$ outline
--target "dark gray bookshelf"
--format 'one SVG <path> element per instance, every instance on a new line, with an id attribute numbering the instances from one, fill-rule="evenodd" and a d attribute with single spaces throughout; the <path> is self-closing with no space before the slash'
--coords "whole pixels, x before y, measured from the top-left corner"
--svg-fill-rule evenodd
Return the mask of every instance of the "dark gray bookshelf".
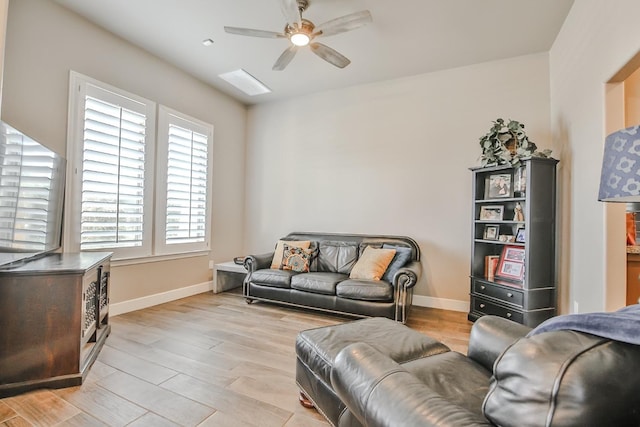
<path id="1" fill-rule="evenodd" d="M 472 237 L 470 279 L 470 308 L 468 317 L 472 322 L 484 315 L 497 315 L 533 327 L 556 314 L 556 272 L 555 268 L 556 218 L 556 171 L 557 159 L 531 158 L 522 161 L 521 170 L 507 166 L 472 168 L 473 201 L 472 214 Z M 487 256 L 498 256 L 502 260 L 493 276 L 487 270 Z M 498 192 L 498 184 L 504 176 L 509 182 L 508 191 Z M 524 242 L 514 241 L 519 229 L 524 229 Z M 515 210 L 519 204 L 523 217 L 517 217 Z M 523 184 L 514 189 L 520 176 Z M 504 259 L 505 247 L 511 257 Z M 503 215 L 492 215 L 501 210 Z"/>

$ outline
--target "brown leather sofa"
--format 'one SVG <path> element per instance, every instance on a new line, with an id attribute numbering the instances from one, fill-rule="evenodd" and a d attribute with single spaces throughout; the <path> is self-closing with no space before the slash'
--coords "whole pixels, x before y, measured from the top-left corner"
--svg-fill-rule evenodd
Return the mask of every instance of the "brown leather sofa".
<path id="1" fill-rule="evenodd" d="M 404 323 L 411 307 L 414 287 L 421 275 L 420 248 L 414 240 L 405 236 L 365 235 L 328 233 L 294 232 L 280 239 L 287 241 L 311 241 L 310 249 L 314 251 L 309 272 L 299 273 L 289 270 L 270 268 L 275 251 L 258 255 L 250 255 L 245 258 L 244 264 L 248 272 L 243 284 L 243 294 L 249 303 L 255 300 L 272 302 L 361 317 L 385 317 Z M 404 264 L 390 271 L 391 265 L 381 280 L 366 280 L 349 278 L 352 269 L 367 247 L 380 248 L 394 248 L 405 253 L 408 258 Z"/>

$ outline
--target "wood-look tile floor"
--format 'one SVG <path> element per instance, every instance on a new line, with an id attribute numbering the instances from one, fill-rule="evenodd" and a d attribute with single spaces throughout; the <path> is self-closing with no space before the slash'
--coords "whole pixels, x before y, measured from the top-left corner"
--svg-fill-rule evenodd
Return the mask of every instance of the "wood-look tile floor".
<path id="1" fill-rule="evenodd" d="M 330 425 L 315 410 L 303 408 L 298 402 L 298 391 L 295 381 L 295 339 L 298 332 L 309 328 L 342 323 L 353 319 L 264 303 L 247 304 L 239 294 L 230 292 L 215 295 L 210 292 L 111 318 L 112 332 L 82 386 L 53 390 L 39 390 L 0 400 L 0 426 L 222 426 L 226 427 L 257 426 L 315 427 Z M 466 313 L 414 307 L 407 325 L 443 342 L 454 350 L 466 353 L 471 323 L 466 320 Z"/>

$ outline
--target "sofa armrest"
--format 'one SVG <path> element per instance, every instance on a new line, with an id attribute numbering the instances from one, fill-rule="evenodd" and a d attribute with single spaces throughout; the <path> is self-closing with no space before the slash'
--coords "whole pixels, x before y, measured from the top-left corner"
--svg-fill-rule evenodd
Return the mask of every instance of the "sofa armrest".
<path id="1" fill-rule="evenodd" d="M 465 426 L 491 426 L 486 419 L 452 403 L 436 393 L 416 377 L 394 361 L 365 343 L 356 343 L 348 346 L 338 353 L 331 374 L 331 383 L 338 396 L 361 423 L 369 427 L 382 427 L 401 426 L 405 427 L 424 426 L 456 427 Z"/>
<path id="2" fill-rule="evenodd" d="M 249 274 L 257 270 L 263 269 L 270 268 L 271 264 L 274 254 L 273 250 L 272 252 L 263 254 L 255 255 L 249 255 L 245 257 L 244 261 L 244 265 Z"/>
<path id="3" fill-rule="evenodd" d="M 398 270 L 394 276 L 393 281 L 394 287 L 401 286 L 406 289 L 414 287 L 420 278 L 422 273 L 422 264 L 418 261 L 412 261 L 403 267 Z"/>
<path id="4" fill-rule="evenodd" d="M 477 319 L 472 328 L 469 341 L 468 353 L 468 357 L 479 363 L 489 371 L 493 373 L 493 366 L 499 355 L 517 340 L 525 336 L 532 329 L 526 326 L 498 316 L 487 315 Z"/>

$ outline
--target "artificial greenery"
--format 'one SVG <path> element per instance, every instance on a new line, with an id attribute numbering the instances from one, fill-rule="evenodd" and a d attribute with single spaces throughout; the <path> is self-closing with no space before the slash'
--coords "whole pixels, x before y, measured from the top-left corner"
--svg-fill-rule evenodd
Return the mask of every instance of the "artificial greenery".
<path id="1" fill-rule="evenodd" d="M 514 167 L 518 167 L 522 158 L 533 157 L 549 157 L 552 150 L 537 151 L 537 145 L 529 140 L 525 132 L 523 124 L 517 121 L 509 119 L 506 123 L 502 118 L 498 118 L 490 129 L 489 132 L 480 138 L 480 145 L 482 149 L 481 162 L 483 166 L 488 166 L 510 164 Z"/>

